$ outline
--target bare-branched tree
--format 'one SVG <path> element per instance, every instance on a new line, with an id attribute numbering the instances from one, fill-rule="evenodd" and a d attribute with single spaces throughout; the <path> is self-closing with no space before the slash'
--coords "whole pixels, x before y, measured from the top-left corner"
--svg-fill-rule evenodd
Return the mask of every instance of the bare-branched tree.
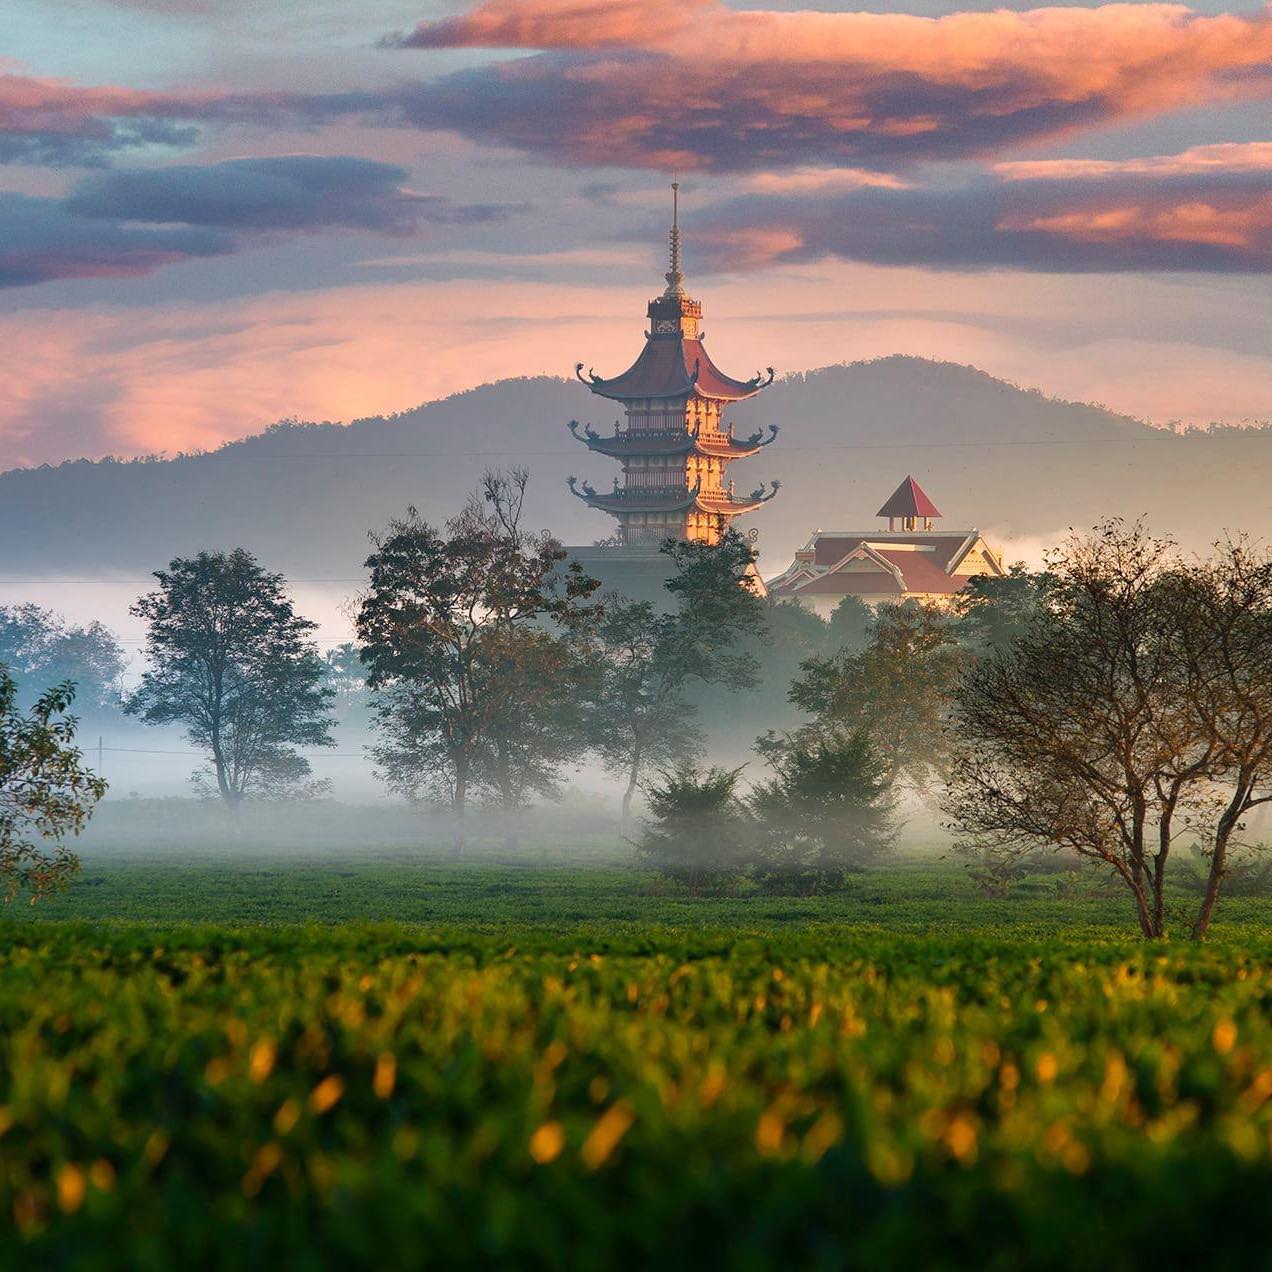
<path id="1" fill-rule="evenodd" d="M 979 852 L 1012 856 L 1040 848 L 1064 848 L 1115 871 L 1131 891 L 1140 930 L 1149 939 L 1166 935 L 1166 876 L 1173 843 L 1183 831 L 1209 839 L 1211 872 L 1193 934 L 1205 936 L 1219 891 L 1228 847 L 1246 812 L 1269 797 L 1272 752 L 1272 566 L 1242 544 L 1225 544 L 1211 560 L 1182 563 L 1170 541 L 1151 537 L 1140 527 L 1112 521 L 1085 538 L 1074 537 L 1055 558 L 1044 604 L 1011 644 L 968 668 L 959 688 L 949 735 L 957 751 L 945 803 L 953 824 Z"/>

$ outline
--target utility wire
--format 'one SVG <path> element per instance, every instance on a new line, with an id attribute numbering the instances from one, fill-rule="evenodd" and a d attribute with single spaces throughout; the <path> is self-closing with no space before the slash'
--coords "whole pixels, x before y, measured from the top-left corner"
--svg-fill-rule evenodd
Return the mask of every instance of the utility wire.
<path id="1" fill-rule="evenodd" d="M 1250 427 L 1208 437 L 1205 433 L 1194 436 L 1158 430 L 1159 436 L 1053 439 L 988 439 L 984 440 L 835 443 L 831 442 L 815 445 L 783 445 L 781 453 L 804 452 L 823 452 L 827 450 L 927 450 L 931 449 L 1127 445 L 1184 443 L 1195 440 L 1272 440 L 1272 429 Z M 563 456 L 576 456 L 582 453 L 576 449 L 543 449 L 533 450 L 503 448 L 495 450 L 407 451 L 396 452 L 342 451 L 287 454 L 269 452 L 237 455 L 179 455 L 145 464 L 127 460 L 118 461 L 118 465 L 144 467 L 178 463 L 225 463 L 273 461 L 373 459 L 505 458 Z M 15 468 L 9 472 L 41 472 L 46 466 Z"/>

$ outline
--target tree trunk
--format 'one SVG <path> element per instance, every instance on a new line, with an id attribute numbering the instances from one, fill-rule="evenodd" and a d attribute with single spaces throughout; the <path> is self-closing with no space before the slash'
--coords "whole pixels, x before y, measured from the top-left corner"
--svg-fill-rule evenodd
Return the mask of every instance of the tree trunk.
<path id="1" fill-rule="evenodd" d="M 1192 932 L 1192 938 L 1197 941 L 1206 939 L 1226 866 L 1226 853 L 1232 833 L 1236 828 L 1249 796 L 1251 785 L 1243 776 L 1238 782 L 1237 788 L 1216 827 L 1213 852 L 1206 888 Z"/>
<path id="2" fill-rule="evenodd" d="M 452 854 L 458 858 L 463 855 L 465 847 L 465 822 L 467 787 L 468 782 L 467 765 L 464 761 L 457 768 L 452 807 L 454 821 L 452 843 Z"/>
<path id="3" fill-rule="evenodd" d="M 1173 833 L 1173 816 L 1178 798 L 1178 792 L 1174 791 L 1166 800 L 1158 830 L 1158 849 L 1153 861 L 1152 882 L 1153 910 L 1153 924 L 1156 937 L 1165 936 L 1164 893 L 1164 876 Z"/>
<path id="4" fill-rule="evenodd" d="M 641 751 L 637 750 L 633 754 L 629 775 L 629 780 L 622 799 L 622 822 L 625 828 L 629 825 L 631 817 L 631 805 L 638 786 L 642 759 Z"/>
<path id="5" fill-rule="evenodd" d="M 1163 934 L 1154 921 L 1154 916 L 1150 908 L 1141 882 L 1137 881 L 1131 886 L 1135 898 L 1137 914 L 1143 936 L 1150 940 L 1158 938 Z"/>

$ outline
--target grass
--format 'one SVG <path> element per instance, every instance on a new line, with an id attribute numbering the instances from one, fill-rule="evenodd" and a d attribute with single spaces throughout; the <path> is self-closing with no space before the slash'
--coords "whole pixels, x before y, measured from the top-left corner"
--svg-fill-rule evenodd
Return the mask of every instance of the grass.
<path id="1" fill-rule="evenodd" d="M 992 929 L 1040 936 L 1065 931 L 1129 932 L 1134 917 L 1125 890 L 1092 874 L 1029 878 L 1005 899 L 984 897 L 960 865 L 935 851 L 911 851 L 888 865 L 852 879 L 844 891 L 812 897 L 747 894 L 690 895 L 633 866 L 631 849 L 611 835 L 508 851 L 495 841 L 479 842 L 458 861 L 442 843 L 372 845 L 354 849 L 230 840 L 197 851 L 155 843 L 98 842 L 85 849 L 83 872 L 67 892 L 34 906 L 12 905 L 7 914 L 15 921 L 101 920 L 158 923 L 272 924 L 373 922 L 488 927 L 515 924 L 566 928 L 658 924 L 677 927 L 732 927 L 765 930 L 788 926 L 847 924 L 916 933 L 944 933 Z M 1221 901 L 1217 933 L 1257 931 L 1272 918 L 1272 901 L 1234 896 Z M 1193 896 L 1177 892 L 1172 903 L 1183 932 L 1196 905 Z"/>
<path id="2" fill-rule="evenodd" d="M 489 840 L 456 862 L 439 843 L 341 848 L 339 839 L 227 840 L 194 851 L 171 828 L 150 838 L 99 835 L 86 846 L 83 875 L 64 896 L 8 910 L 0 924 L 0 1217 L 0 1265 L 85 1269 L 408 1267 L 1036 1268 L 1272 1265 L 1272 901 L 1225 899 L 1211 943 L 1137 941 L 1127 899 L 1092 876 L 1032 878 L 998 901 L 982 896 L 962 868 L 935 852 L 912 852 L 830 896 L 684 895 L 633 866 L 629 847 L 593 833 L 510 851 Z"/>
<path id="3" fill-rule="evenodd" d="M 400 1267 L 1036 1268 L 1266 1265 L 1272 1226 L 1265 1195 L 1272 1182 L 1272 939 L 1162 949 L 1127 940 L 863 932 L 825 925 L 765 934 L 627 926 L 613 933 L 514 929 L 108 927 L 62 923 L 9 925 L 0 936 L 0 1198 L 0 1263 L 80 1269 Z"/>

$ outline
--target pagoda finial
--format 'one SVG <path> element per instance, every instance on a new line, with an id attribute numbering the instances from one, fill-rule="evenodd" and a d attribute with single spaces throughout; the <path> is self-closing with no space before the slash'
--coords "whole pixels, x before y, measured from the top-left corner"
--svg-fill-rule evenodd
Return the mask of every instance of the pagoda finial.
<path id="1" fill-rule="evenodd" d="M 678 200 L 679 182 L 673 182 L 671 187 L 673 194 L 673 219 L 670 234 L 669 270 L 665 276 L 668 285 L 664 294 L 668 296 L 684 295 L 683 277 L 680 258 L 680 233 L 678 223 Z"/>

